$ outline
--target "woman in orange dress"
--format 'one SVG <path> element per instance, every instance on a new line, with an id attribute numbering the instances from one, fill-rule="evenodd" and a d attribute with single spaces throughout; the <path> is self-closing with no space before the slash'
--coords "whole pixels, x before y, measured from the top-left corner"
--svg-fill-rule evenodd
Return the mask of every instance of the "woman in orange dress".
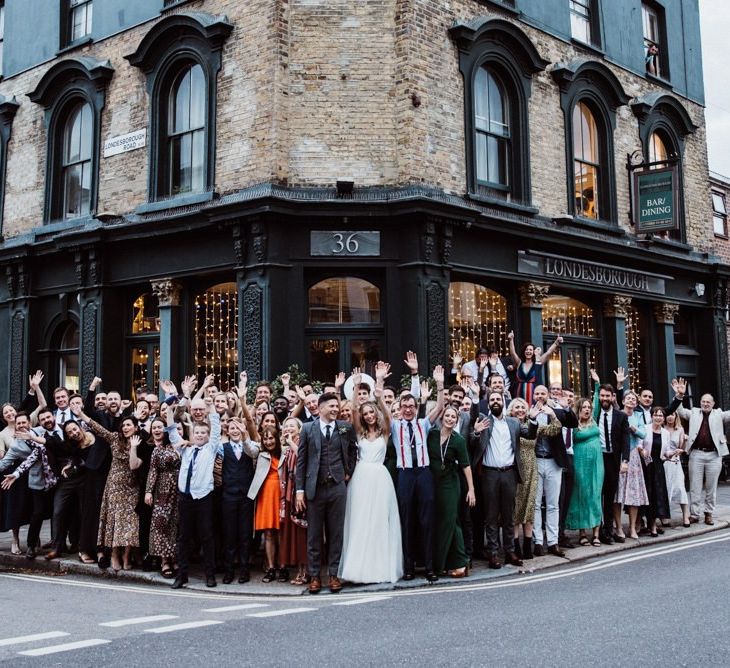
<path id="1" fill-rule="evenodd" d="M 267 569 L 263 579 L 264 583 L 277 579 L 277 553 L 280 524 L 281 483 L 280 473 L 286 460 L 286 448 L 282 449 L 278 429 L 264 426 L 260 433 L 261 444 L 251 441 L 243 445 L 246 453 L 257 461 L 253 480 L 249 489 L 248 497 L 255 500 L 255 531 L 264 531 L 264 535 Z M 288 573 L 281 573 L 284 577 L 288 580 Z"/>

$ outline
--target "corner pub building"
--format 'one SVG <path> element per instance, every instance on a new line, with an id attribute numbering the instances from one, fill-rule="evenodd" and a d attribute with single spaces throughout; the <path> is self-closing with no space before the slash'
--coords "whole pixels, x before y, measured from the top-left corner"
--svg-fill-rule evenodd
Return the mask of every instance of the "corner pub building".
<path id="1" fill-rule="evenodd" d="M 128 394 L 136 385 L 192 372 L 216 374 L 224 388 L 245 368 L 253 380 L 273 377 L 294 362 L 317 379 L 382 358 L 398 363 L 407 348 L 418 351 L 422 373 L 459 351 L 468 358 L 479 345 L 495 344 L 506 355 L 508 331 L 545 348 L 560 334 L 565 340 L 547 364 L 547 376 L 586 393 L 590 365 L 609 381 L 616 366 L 628 367 L 632 386 L 650 385 L 661 402 L 669 397 L 667 379 L 679 373 L 729 406 L 727 288 L 730 267 L 719 260 L 724 240 L 713 235 L 703 109 L 698 0 L 362 0 L 57 0 L 4 0 L 3 11 L 0 146 L 3 281 L 0 287 L 0 395 L 17 402 L 24 394 L 27 368 L 43 368 L 50 385 L 84 389 L 95 374 Z"/>

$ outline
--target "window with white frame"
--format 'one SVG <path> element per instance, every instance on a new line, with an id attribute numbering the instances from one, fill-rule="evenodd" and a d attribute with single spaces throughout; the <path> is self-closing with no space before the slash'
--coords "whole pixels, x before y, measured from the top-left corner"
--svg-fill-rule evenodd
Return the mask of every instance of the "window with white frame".
<path id="1" fill-rule="evenodd" d="M 712 192 L 713 214 L 713 230 L 715 235 L 720 236 L 727 236 L 727 215 L 725 197 L 723 193 L 715 191 Z"/>

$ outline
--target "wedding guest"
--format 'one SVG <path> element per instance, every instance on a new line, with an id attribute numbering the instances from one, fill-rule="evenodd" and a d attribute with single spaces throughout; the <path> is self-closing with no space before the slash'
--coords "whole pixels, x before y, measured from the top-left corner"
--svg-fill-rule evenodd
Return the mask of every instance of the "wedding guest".
<path id="1" fill-rule="evenodd" d="M 681 456 L 684 452 L 683 448 L 685 440 L 683 432 L 675 428 L 676 418 L 675 413 L 664 417 L 666 423 L 672 422 L 670 426 L 664 425 L 661 430 L 662 447 L 661 452 L 661 459 L 664 467 L 668 502 L 680 504 L 683 520 L 683 526 L 686 528 L 690 527 L 688 497 L 685 486 L 685 480 L 682 467 Z M 653 423 L 652 431 L 656 430 Z"/>
<path id="2" fill-rule="evenodd" d="M 419 542 L 422 550 L 426 579 L 431 583 L 439 578 L 434 570 L 433 555 L 433 529 L 434 495 L 433 478 L 429 465 L 430 461 L 426 439 L 432 425 L 439 417 L 444 405 L 444 373 L 442 366 L 437 366 L 432 374 L 437 386 L 437 402 L 426 418 L 417 419 L 418 398 L 407 392 L 400 400 L 400 419 L 394 419 L 391 423 L 391 432 L 396 455 L 398 474 L 397 493 L 401 522 L 404 563 L 404 580 L 412 580 L 415 576 L 415 559 Z"/>
<path id="3" fill-rule="evenodd" d="M 353 412 L 353 425 L 357 435 L 358 461 L 348 485 L 343 536 L 343 545 L 338 577 L 352 582 L 365 583 L 396 582 L 403 574 L 403 559 L 401 539 L 401 527 L 396 495 L 392 480 L 384 463 L 388 438 L 390 434 L 390 417 L 382 399 L 384 380 L 390 365 L 379 361 L 375 367 L 376 382 L 375 391 L 376 401 L 362 400 L 362 394 L 355 401 L 357 406 Z M 357 371 L 354 375 L 354 386 L 359 387 L 361 375 Z"/>
<path id="4" fill-rule="evenodd" d="M 541 437 L 553 437 L 563 428 L 553 412 L 547 424 L 539 425 L 535 437 L 530 439 L 520 437 L 520 450 L 521 480 L 518 484 L 515 499 L 514 524 L 514 551 L 518 558 L 533 559 L 533 528 L 538 482 L 537 462 L 535 452 L 536 438 Z M 509 416 L 517 419 L 520 424 L 527 424 L 529 409 L 527 402 L 523 399 L 518 398 L 511 401 L 506 412 Z M 523 539 L 521 547 L 519 541 L 519 529 L 521 525 L 523 533 Z"/>
<path id="5" fill-rule="evenodd" d="M 348 400 L 343 400 L 340 405 L 340 409 L 338 419 L 341 420 L 352 423 L 353 419 L 353 402 Z M 369 387 L 368 390 L 369 393 Z"/>
<path id="6" fill-rule="evenodd" d="M 686 382 L 682 378 L 671 381 L 676 395 L 667 412 L 676 412 L 681 418 L 689 423 L 689 433 L 687 441 L 687 450 L 689 454 L 690 500 L 690 522 L 698 522 L 700 514 L 703 510 L 705 524 L 714 525 L 713 515 L 716 503 L 717 485 L 722 465 L 722 457 L 729 455 L 724 431 L 730 421 L 730 412 L 715 408 L 714 398 L 709 394 L 702 395 L 699 406 L 688 410 L 681 405 L 686 391 Z"/>
<path id="7" fill-rule="evenodd" d="M 645 510 L 650 535 L 654 536 L 665 533 L 661 525 L 669 524 L 670 513 L 666 482 L 661 454 L 663 445 L 662 438 L 667 439 L 668 433 L 661 434 L 665 415 L 665 409 L 661 407 L 653 407 L 651 411 L 651 423 L 646 429 L 646 435 L 643 446 L 650 456 L 644 460 L 644 475 L 649 503 Z"/>
<path id="8" fill-rule="evenodd" d="M 254 527 L 255 531 L 263 531 L 266 557 L 266 571 L 261 581 L 268 583 L 278 579 L 283 582 L 290 580 L 288 570 L 283 565 L 277 573 L 278 558 L 279 532 L 281 521 L 280 517 L 281 477 L 280 470 L 284 467 L 286 452 L 281 444 L 278 427 L 264 426 L 258 431 L 259 442 L 249 440 L 244 443 L 244 448 L 248 456 L 255 460 L 256 464 L 253 478 L 248 491 L 248 498 L 255 501 Z"/>
<path id="9" fill-rule="evenodd" d="M 573 489 L 566 524 L 567 529 L 579 529 L 579 544 L 585 546 L 589 544 L 589 540 L 586 534 L 587 530 L 592 530 L 592 538 L 590 542 L 595 547 L 599 547 L 601 543 L 599 536 L 602 514 L 601 493 L 604 477 L 604 468 L 599 428 L 596 422 L 601 407 L 597 395 L 594 399 L 595 405 L 587 398 L 580 399 L 577 403 L 576 411 L 578 419 L 578 427 L 573 429 L 574 471 Z"/>
<path id="10" fill-rule="evenodd" d="M 149 554 L 161 559 L 161 575 L 166 578 L 172 578 L 175 570 L 176 544 L 178 525 L 177 483 L 180 465 L 180 454 L 172 445 L 166 430 L 167 424 L 160 416 L 152 420 L 150 427 L 150 442 L 153 447 L 149 471 L 146 483 L 144 501 L 146 505 L 152 507 L 149 541 Z"/>
<path id="11" fill-rule="evenodd" d="M 529 406 L 533 404 L 533 391 L 536 385 L 540 384 L 537 377 L 538 370 L 543 363 L 548 360 L 557 347 L 563 342 L 563 338 L 559 335 L 548 349 L 537 358 L 535 354 L 535 346 L 529 342 L 522 345 L 521 355 L 517 354 L 514 343 L 514 332 L 510 331 L 508 335 L 509 351 L 515 367 L 516 388 L 513 395 L 526 400 Z"/>
<path id="12" fill-rule="evenodd" d="M 221 434 L 219 417 L 214 408 L 212 399 L 207 406 L 209 423 L 201 422 L 194 424 L 192 431 L 192 443 L 184 444 L 175 424 L 170 424 L 176 406 L 173 402 L 168 410 L 168 423 L 167 430 L 173 447 L 181 447 L 181 461 L 178 479 L 178 505 L 179 527 L 177 547 L 177 555 L 179 571 L 171 588 L 177 589 L 182 588 L 188 581 L 189 558 L 190 542 L 196 532 L 202 547 L 207 587 L 217 587 L 215 575 L 215 555 L 212 529 L 213 521 L 213 493 L 214 487 L 213 472 Z"/>
<path id="13" fill-rule="evenodd" d="M 459 514 L 461 502 L 461 486 L 459 476 L 459 468 L 463 471 L 467 483 L 466 502 L 472 508 L 475 504 L 475 494 L 466 442 L 456 429 L 459 417 L 459 410 L 452 406 L 447 406 L 442 416 L 440 429 L 435 428 L 430 431 L 427 438 L 429 463 L 435 486 L 435 530 L 434 568 L 437 573 L 447 572 L 452 577 L 460 578 L 468 575 L 469 558 L 466 551 Z"/>
<path id="14" fill-rule="evenodd" d="M 298 513 L 295 506 L 296 498 L 296 465 L 302 422 L 297 418 L 290 417 L 284 420 L 282 427 L 282 439 L 287 447 L 285 462 L 281 471 L 282 475 L 283 494 L 281 516 L 280 539 L 279 547 L 280 553 L 280 561 L 284 566 L 296 568 L 296 576 L 289 582 L 294 585 L 303 585 L 308 583 L 307 568 L 307 526 L 306 513 Z"/>
<path id="15" fill-rule="evenodd" d="M 643 446 L 643 439 L 647 435 L 642 414 L 635 412 L 638 402 L 638 397 L 632 390 L 624 393 L 623 400 L 624 412 L 627 416 L 630 434 L 628 466 L 621 466 L 616 495 L 616 503 L 628 508 L 629 518 L 629 537 L 638 541 L 637 525 L 638 511 L 641 506 L 647 506 L 649 502 L 642 467 L 642 459 L 650 455 Z M 623 529 L 620 522 L 620 510 L 619 512 L 617 535 L 623 537 Z"/>
<path id="16" fill-rule="evenodd" d="M 522 424 L 515 418 L 504 415 L 503 393 L 491 391 L 488 396 L 489 416 L 481 415 L 474 425 L 473 452 L 471 463 L 473 471 L 481 478 L 480 487 L 484 498 L 483 502 L 486 513 L 488 561 L 489 568 L 498 569 L 503 566 L 498 558 L 500 525 L 502 530 L 502 542 L 505 552 L 505 562 L 517 566 L 524 565 L 513 550 L 514 530 L 514 511 L 516 487 L 522 480 L 519 438 L 534 439 L 537 433 L 536 417 L 539 407 L 531 407 L 528 424 Z"/>

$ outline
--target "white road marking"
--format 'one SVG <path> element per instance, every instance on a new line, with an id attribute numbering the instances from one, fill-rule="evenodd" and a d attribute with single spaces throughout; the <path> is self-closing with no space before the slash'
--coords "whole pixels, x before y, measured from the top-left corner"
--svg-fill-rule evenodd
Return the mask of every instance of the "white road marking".
<path id="1" fill-rule="evenodd" d="M 40 656 L 90 647 L 109 643 L 112 641 L 105 639 L 90 639 L 88 640 L 78 641 L 57 645 L 39 648 L 18 652 L 18 654 L 29 656 Z"/>
<path id="2" fill-rule="evenodd" d="M 317 610 L 317 608 L 307 608 L 304 607 L 300 608 L 290 608 L 278 610 L 274 610 L 265 612 L 253 613 L 247 615 L 247 617 L 264 618 L 286 615 L 308 612 Z"/>
<path id="3" fill-rule="evenodd" d="M 630 549 L 611 556 L 599 556 L 592 558 L 592 563 L 572 567 L 562 568 L 557 572 L 551 570 L 541 570 L 533 574 L 519 573 L 489 581 L 463 582 L 459 584 L 388 591 L 389 597 L 402 597 L 441 594 L 534 584 L 547 580 L 570 577 L 594 570 L 602 569 L 635 561 L 712 544 L 730 541 L 730 533 L 723 530 L 721 534 L 716 530 L 679 543 L 667 542 L 651 548 L 641 547 L 637 550 Z M 6 573 L 0 573 L 0 577 L 31 582 L 86 588 L 102 589 L 153 596 L 195 598 L 199 600 L 221 600 L 221 595 L 194 591 L 171 591 L 149 587 L 129 585 L 113 585 L 96 582 L 87 582 L 66 578 Z M 225 596 L 230 601 L 261 601 L 272 602 L 295 601 L 297 597 L 272 595 L 262 596 L 241 594 Z M 366 592 L 341 593 L 334 595 L 323 593 L 317 597 L 320 602 L 332 603 L 335 598 L 340 601 L 363 598 L 373 594 Z"/>
<path id="4" fill-rule="evenodd" d="M 255 603 L 251 603 L 247 604 L 244 604 L 228 606 L 212 608 L 207 608 L 201 611 L 211 613 L 216 613 L 234 611 L 247 609 L 251 609 L 265 607 L 269 607 L 265 604 Z"/>
<path id="5" fill-rule="evenodd" d="M 198 620 L 200 621 L 195 621 L 160 627 L 143 630 L 147 633 L 153 633 L 158 634 L 176 631 L 222 624 L 225 622 L 217 620 Z"/>
<path id="6" fill-rule="evenodd" d="M 176 615 L 163 614 L 144 617 L 131 618 L 99 623 L 99 626 L 106 627 L 111 627 L 113 628 L 146 623 L 176 619 L 180 617 Z"/>
<path id="7" fill-rule="evenodd" d="M 393 597 L 391 596 L 370 596 L 370 597 L 337 602 L 336 602 L 331 605 L 340 606 L 346 606 L 362 604 L 380 601 L 389 600 Z"/>
<path id="8" fill-rule="evenodd" d="M 68 636 L 70 634 L 66 632 L 56 631 L 50 631 L 52 632 L 47 632 L 9 638 L 0 639 L 0 646 L 6 646 L 15 644 L 19 644 L 37 641 Z"/>

